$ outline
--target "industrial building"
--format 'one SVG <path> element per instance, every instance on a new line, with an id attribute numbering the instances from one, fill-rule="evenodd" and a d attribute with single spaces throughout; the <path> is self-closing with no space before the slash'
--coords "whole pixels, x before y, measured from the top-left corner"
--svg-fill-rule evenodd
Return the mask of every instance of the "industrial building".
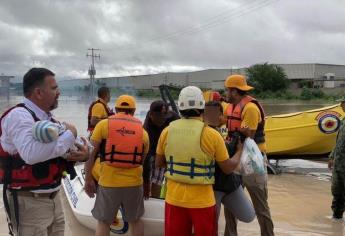
<path id="1" fill-rule="evenodd" d="M 200 71 L 188 72 L 172 72 L 156 74 L 134 76 L 118 77 L 96 78 L 96 83 L 111 87 L 137 90 L 156 89 L 160 84 L 164 84 L 178 86 L 194 85 L 204 89 L 208 88 L 215 89 L 223 89 L 224 81 L 229 74 L 246 74 L 246 68 L 239 68 L 237 69 L 209 69 Z M 299 88 L 307 84 L 311 87 L 330 88 L 345 87 L 345 65 L 319 64 L 276 64 L 282 67 L 287 75 L 287 78 L 292 81 L 290 84 L 291 88 Z M 59 84 L 61 88 L 73 88 L 86 86 L 89 84 L 89 80 L 85 79 L 60 81 Z"/>

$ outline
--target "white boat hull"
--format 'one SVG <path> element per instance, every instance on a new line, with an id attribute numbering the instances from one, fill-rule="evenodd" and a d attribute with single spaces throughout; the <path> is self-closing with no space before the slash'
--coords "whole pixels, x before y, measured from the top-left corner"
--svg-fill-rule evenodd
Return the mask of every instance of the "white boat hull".
<path id="1" fill-rule="evenodd" d="M 86 194 L 83 188 L 84 184 L 83 166 L 78 164 L 75 168 L 78 175 L 75 179 L 71 180 L 67 177 L 63 179 L 62 184 L 68 200 L 70 206 L 74 215 L 79 222 L 83 225 L 95 231 L 97 222 L 91 213 L 95 202 L 95 198 L 89 198 Z M 145 213 L 142 218 L 144 225 L 145 235 L 156 236 L 160 235 L 164 235 L 164 207 L 165 203 L 163 199 L 150 199 L 145 201 Z M 121 223 L 110 230 L 114 236 L 119 234 L 126 235 L 130 235 L 129 233 L 128 224 L 121 219 L 121 213 L 118 213 L 118 219 Z M 219 225 L 219 235 L 223 235 L 224 222 L 220 220 Z"/>

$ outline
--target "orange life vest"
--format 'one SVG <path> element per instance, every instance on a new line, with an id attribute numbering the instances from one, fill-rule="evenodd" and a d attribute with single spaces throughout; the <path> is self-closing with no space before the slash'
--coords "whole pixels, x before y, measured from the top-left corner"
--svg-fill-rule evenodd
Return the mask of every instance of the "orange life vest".
<path id="1" fill-rule="evenodd" d="M 142 122 L 138 119 L 130 115 L 118 113 L 108 118 L 108 138 L 105 145 L 105 151 L 102 156 L 104 161 L 109 165 L 116 167 L 125 168 L 133 168 L 142 165 L 143 155 L 144 150 L 143 135 L 143 129 Z"/>
<path id="2" fill-rule="evenodd" d="M 232 138 L 231 137 L 232 133 L 238 131 L 241 127 L 242 118 L 241 117 L 242 112 L 246 104 L 250 102 L 254 103 L 258 108 L 259 108 L 261 117 L 261 121 L 258 125 L 254 138 L 255 142 L 257 143 L 261 143 L 265 142 L 264 126 L 265 122 L 265 114 L 263 109 L 260 103 L 254 98 L 250 96 L 245 96 L 238 104 L 234 105 L 230 103 L 227 108 L 226 112 L 227 116 L 227 119 L 228 137 Z"/>
<path id="3" fill-rule="evenodd" d="M 65 171 L 67 162 L 64 158 L 59 157 L 42 162 L 32 165 L 26 164 L 19 154 L 11 155 L 2 148 L 0 143 L 0 183 L 4 184 L 4 188 L 25 190 L 48 189 L 56 187 L 60 185 L 63 171 Z M 4 112 L 0 119 L 0 122 L 11 111 L 15 108 L 20 107 L 25 108 L 32 116 L 35 121 L 40 121 L 37 117 L 34 112 L 21 103 L 15 106 Z M 1 126 L 0 129 L 0 137 L 2 133 Z M 55 122 L 54 120 L 51 121 Z"/>
<path id="4" fill-rule="evenodd" d="M 92 109 L 95 104 L 100 103 L 103 105 L 105 110 L 106 110 L 108 117 L 114 114 L 105 104 L 98 99 L 99 100 L 94 101 L 89 107 L 88 112 L 88 129 L 86 130 L 90 131 L 94 131 L 93 130 L 95 126 L 93 125 L 91 125 L 91 119 L 92 113 Z"/>

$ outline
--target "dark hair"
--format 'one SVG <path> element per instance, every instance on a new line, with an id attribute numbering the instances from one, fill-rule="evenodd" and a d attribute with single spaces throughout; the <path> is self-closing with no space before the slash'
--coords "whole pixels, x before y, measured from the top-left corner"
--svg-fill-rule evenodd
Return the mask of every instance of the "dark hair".
<path id="1" fill-rule="evenodd" d="M 45 77 L 50 76 L 55 76 L 55 74 L 51 71 L 45 68 L 32 68 L 24 75 L 23 80 L 23 92 L 25 97 L 29 97 L 33 90 L 33 89 L 43 85 Z"/>
<path id="2" fill-rule="evenodd" d="M 163 108 L 164 106 L 168 112 L 169 106 L 168 108 L 168 104 L 161 100 L 155 100 L 157 101 L 153 101 L 150 106 L 149 112 L 161 112 Z"/>
<path id="3" fill-rule="evenodd" d="M 187 110 L 180 110 L 180 114 L 185 118 L 195 117 L 199 117 L 200 115 L 204 113 L 204 109 L 189 109 Z"/>
<path id="4" fill-rule="evenodd" d="M 223 113 L 223 108 L 220 102 L 218 101 L 210 101 L 206 103 L 205 106 L 210 106 L 219 107 L 221 113 Z"/>
<path id="5" fill-rule="evenodd" d="M 98 96 L 99 98 L 103 98 L 107 95 L 110 94 L 110 89 L 107 87 L 100 87 L 98 90 Z"/>
<path id="6" fill-rule="evenodd" d="M 128 114 L 133 115 L 135 113 L 135 109 L 131 109 L 119 108 L 115 108 L 116 112 L 117 113 L 122 112 L 128 115 Z"/>

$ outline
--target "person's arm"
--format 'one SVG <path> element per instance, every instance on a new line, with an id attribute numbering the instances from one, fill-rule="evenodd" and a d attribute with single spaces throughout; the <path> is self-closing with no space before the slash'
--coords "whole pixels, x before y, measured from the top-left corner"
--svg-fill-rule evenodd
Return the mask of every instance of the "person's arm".
<path id="1" fill-rule="evenodd" d="M 91 198 L 92 198 L 95 196 L 96 190 L 96 184 L 93 178 L 92 174 L 92 170 L 95 160 L 100 148 L 100 143 L 95 141 L 92 141 L 91 139 L 91 143 L 94 147 L 94 148 L 91 155 L 90 156 L 89 160 L 87 162 L 86 161 L 84 166 L 85 176 L 85 183 L 84 188 L 87 195 Z"/>
<path id="2" fill-rule="evenodd" d="M 239 165 L 242 152 L 243 148 L 243 145 L 240 141 L 238 145 L 237 144 L 237 149 L 236 153 L 232 156 L 232 158 L 226 160 L 221 162 L 217 162 L 217 163 L 222 171 L 226 174 L 229 174 L 233 172 L 237 167 Z"/>
<path id="3" fill-rule="evenodd" d="M 167 137 L 168 131 L 168 127 L 166 127 L 162 132 L 160 136 L 157 144 L 155 160 L 155 167 L 162 167 L 166 168 L 166 161 L 164 153 L 165 153 L 165 149 Z"/>
<path id="4" fill-rule="evenodd" d="M 85 174 L 85 179 L 91 179 L 93 178 L 92 173 L 92 168 L 93 166 L 98 153 L 99 153 L 101 143 L 93 140 L 90 141 L 94 148 L 90 156 L 89 160 L 85 162 L 84 168 Z"/>
<path id="5" fill-rule="evenodd" d="M 166 162 L 165 155 L 162 155 L 156 154 L 155 159 L 155 167 L 162 167 L 166 168 Z"/>
<path id="6" fill-rule="evenodd" d="M 212 144 L 214 151 L 213 155 L 216 161 L 220 168 L 225 174 L 229 174 L 235 170 L 240 162 L 241 154 L 242 154 L 243 144 L 239 140 L 236 147 L 236 151 L 234 155 L 233 155 L 231 159 L 229 157 L 229 152 L 225 143 L 221 135 L 215 130 L 208 127 L 204 129 L 204 133 L 206 136 L 206 130 L 208 133 L 206 137 L 207 137 L 212 140 Z"/>
<path id="7" fill-rule="evenodd" d="M 150 145 L 149 141 L 150 143 L 149 137 L 147 133 L 144 128 L 143 138 L 144 144 L 144 155 L 142 163 L 143 163 L 143 179 L 145 183 L 148 183 L 150 181 L 151 167 L 151 162 L 152 158 L 151 154 L 148 155 L 149 150 L 150 146 L 148 145 Z"/>
<path id="8" fill-rule="evenodd" d="M 92 198 L 95 196 L 96 190 L 96 184 L 93 177 L 92 173 L 92 169 L 94 165 L 95 161 L 100 150 L 102 140 L 107 138 L 103 132 L 102 134 L 102 127 L 103 129 L 102 123 L 99 123 L 95 128 L 90 139 L 91 143 L 92 144 L 94 148 L 91 155 L 90 156 L 89 160 L 85 163 L 84 167 L 85 173 L 85 183 L 84 188 L 87 195 Z"/>
<path id="9" fill-rule="evenodd" d="M 91 117 L 90 122 L 92 126 L 96 126 L 96 124 L 105 118 L 107 118 L 107 112 L 105 110 L 104 105 L 100 103 L 96 103 L 92 108 L 91 113 Z"/>
<path id="10" fill-rule="evenodd" d="M 12 138 L 12 142 L 22 159 L 28 164 L 32 165 L 37 163 L 42 162 L 61 156 L 67 152 L 74 144 L 75 138 L 72 132 L 69 129 L 60 136 L 59 136 L 57 140 L 50 143 L 42 143 L 34 139 L 32 133 L 32 128 L 35 122 L 29 112 L 22 108 L 17 108 L 9 113 L 5 118 L 3 122 L 3 127 L 6 127 L 6 131 L 8 136 Z"/>
<path id="11" fill-rule="evenodd" d="M 144 184 L 143 182 L 144 192 L 144 198 L 145 200 L 149 199 L 151 190 L 150 178 L 151 174 L 151 159 L 152 157 L 147 155 L 149 151 L 150 145 L 150 141 L 149 136 L 145 129 L 143 131 L 143 141 L 144 145 L 143 160 L 142 159 L 143 167 L 143 178 Z"/>
<path id="12" fill-rule="evenodd" d="M 143 133 L 143 140 L 144 146 L 143 155 L 144 153 L 142 163 L 144 163 L 147 155 L 149 151 L 150 146 L 150 142 L 148 134 L 144 128 Z"/>

